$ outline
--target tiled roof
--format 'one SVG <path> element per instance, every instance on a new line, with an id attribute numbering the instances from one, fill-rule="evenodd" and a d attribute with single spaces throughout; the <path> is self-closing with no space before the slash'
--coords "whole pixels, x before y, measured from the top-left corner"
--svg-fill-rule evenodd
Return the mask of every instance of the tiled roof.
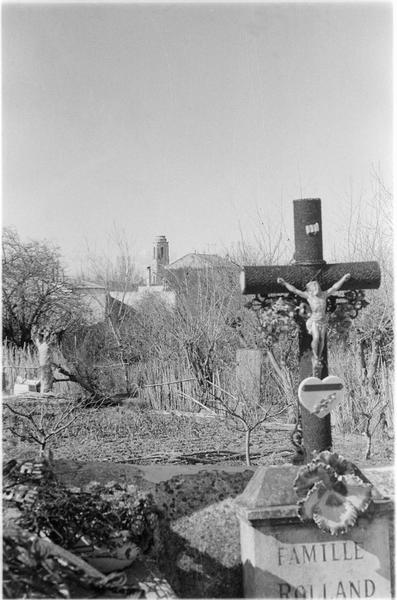
<path id="1" fill-rule="evenodd" d="M 166 268 L 170 270 L 185 268 L 200 269 L 211 267 L 229 267 L 233 266 L 233 263 L 227 259 L 214 254 L 190 253 L 169 264 Z"/>
<path id="2" fill-rule="evenodd" d="M 94 282 L 84 281 L 78 281 L 80 282 L 75 282 L 74 285 L 75 289 L 82 289 L 80 290 L 87 289 L 100 289 L 105 290 L 106 288 L 102 285 Z"/>

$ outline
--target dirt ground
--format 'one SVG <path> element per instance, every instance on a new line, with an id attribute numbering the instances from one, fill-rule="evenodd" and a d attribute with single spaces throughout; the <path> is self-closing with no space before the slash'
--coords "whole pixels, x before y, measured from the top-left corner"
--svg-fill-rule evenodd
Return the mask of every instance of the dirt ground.
<path id="1" fill-rule="evenodd" d="M 178 412 L 147 415 L 140 425 L 129 411 L 120 412 L 118 408 L 107 409 L 107 418 L 92 427 L 66 430 L 50 444 L 56 459 L 69 459 L 81 462 L 92 461 L 138 464 L 211 464 L 235 466 L 245 464 L 244 433 L 237 430 L 230 421 L 196 413 L 187 414 Z M 276 464 L 290 462 L 295 451 L 291 441 L 291 431 L 284 429 L 268 429 L 260 425 L 252 434 L 251 443 L 251 454 L 252 466 Z M 333 431 L 333 449 L 353 461 L 359 466 L 389 465 L 393 463 L 394 441 L 385 436 L 374 439 L 371 460 L 365 460 L 367 441 L 364 435 L 349 434 L 344 436 Z M 14 458 L 22 450 L 33 449 L 30 443 L 15 438 L 3 427 L 3 445 L 4 459 Z M 85 417 L 88 423 L 93 422 L 94 414 L 88 411 Z M 117 428 L 112 425 L 117 419 L 121 420 Z"/>

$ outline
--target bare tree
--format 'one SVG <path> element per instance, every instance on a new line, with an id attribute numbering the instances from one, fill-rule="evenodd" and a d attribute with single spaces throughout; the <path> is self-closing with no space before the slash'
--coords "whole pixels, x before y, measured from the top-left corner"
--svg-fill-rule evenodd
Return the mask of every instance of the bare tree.
<path id="1" fill-rule="evenodd" d="M 37 407 L 27 411 L 16 409 L 6 402 L 5 406 L 11 413 L 15 417 L 19 418 L 23 424 L 23 428 L 19 428 L 14 417 L 14 423 L 8 426 L 11 433 L 17 437 L 29 442 L 34 442 L 38 444 L 40 448 L 40 454 L 44 455 L 48 447 L 49 442 L 53 437 L 57 436 L 69 427 L 75 422 L 79 415 L 76 411 L 77 407 L 76 403 L 68 403 L 61 411 L 57 410 L 55 415 L 47 405 L 40 404 L 38 411 Z"/>
<path id="2" fill-rule="evenodd" d="M 276 417 L 285 411 L 285 408 L 275 407 L 267 397 L 263 397 L 261 402 L 253 400 L 252 396 L 247 395 L 241 388 L 233 394 L 224 388 L 212 382 L 212 394 L 218 409 L 222 409 L 228 417 L 231 417 L 237 429 L 245 433 L 245 454 L 247 466 L 251 466 L 251 454 L 250 449 L 252 432 L 262 424 Z"/>
<path id="3" fill-rule="evenodd" d="M 2 289 L 3 311 L 3 337 L 20 347 L 32 341 L 31 333 L 33 327 L 41 327 L 56 333 L 61 333 L 84 319 L 86 309 L 83 305 L 79 296 L 74 293 L 72 284 L 67 280 L 60 256 L 59 249 L 48 242 L 34 241 L 23 242 L 14 229 L 5 228 L 3 232 L 2 247 L 3 252 L 2 261 L 3 284 Z"/>
<path id="4" fill-rule="evenodd" d="M 239 337 L 231 323 L 241 304 L 240 294 L 237 283 L 236 269 L 205 269 L 192 272 L 186 271 L 176 275 L 174 281 L 170 283 L 176 291 L 176 303 L 173 335 L 177 344 L 188 360 L 202 392 L 201 402 L 208 396 L 210 383 L 214 381 L 216 373 L 234 361 L 235 350 L 239 342 Z"/>

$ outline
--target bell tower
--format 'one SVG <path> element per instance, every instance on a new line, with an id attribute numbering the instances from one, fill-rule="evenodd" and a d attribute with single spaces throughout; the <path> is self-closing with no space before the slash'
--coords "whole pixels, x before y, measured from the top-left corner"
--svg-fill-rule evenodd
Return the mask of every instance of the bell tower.
<path id="1" fill-rule="evenodd" d="M 169 264 L 169 244 L 165 236 L 161 235 L 156 237 L 154 241 L 153 250 L 153 254 L 151 268 L 151 285 L 159 285 L 162 283 L 163 275 L 163 268 Z"/>

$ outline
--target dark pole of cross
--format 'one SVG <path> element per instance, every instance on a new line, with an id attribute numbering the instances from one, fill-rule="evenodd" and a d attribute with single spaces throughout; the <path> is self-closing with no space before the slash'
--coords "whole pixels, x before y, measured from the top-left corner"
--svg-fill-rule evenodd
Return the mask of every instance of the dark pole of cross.
<path id="1" fill-rule="evenodd" d="M 322 290 L 328 289 L 349 272 L 352 277 L 339 289 L 343 290 L 378 289 L 380 284 L 380 265 L 375 261 L 348 263 L 327 264 L 323 258 L 321 199 L 294 199 L 294 223 L 295 245 L 294 263 L 286 266 L 264 266 L 244 267 L 240 279 L 242 294 L 258 294 L 262 295 L 286 293 L 285 287 L 277 282 L 279 276 L 300 290 L 305 290 L 306 284 L 314 278 L 319 282 Z M 332 442 L 330 414 L 321 419 L 309 411 L 302 405 L 301 410 L 303 441 L 306 461 L 310 461 L 314 451 L 320 452 L 332 448 Z M 311 335 L 307 332 L 303 318 L 299 324 L 299 381 L 313 375 Z M 327 349 L 325 344 L 320 371 L 314 374 L 323 380 L 328 374 Z"/>

